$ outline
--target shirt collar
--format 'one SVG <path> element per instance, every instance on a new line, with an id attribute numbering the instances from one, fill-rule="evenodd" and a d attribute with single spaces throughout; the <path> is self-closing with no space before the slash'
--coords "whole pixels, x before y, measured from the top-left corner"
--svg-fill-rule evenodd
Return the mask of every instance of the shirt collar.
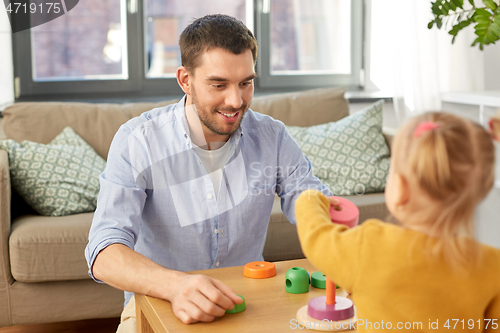
<path id="1" fill-rule="evenodd" d="M 189 131 L 190 133 L 189 127 L 185 113 L 185 109 L 184 111 L 185 105 L 186 96 L 185 94 L 177 104 L 176 104 L 174 109 L 175 117 L 180 120 L 180 124 L 181 124 L 184 130 L 184 134 L 185 136 L 189 136 Z"/>

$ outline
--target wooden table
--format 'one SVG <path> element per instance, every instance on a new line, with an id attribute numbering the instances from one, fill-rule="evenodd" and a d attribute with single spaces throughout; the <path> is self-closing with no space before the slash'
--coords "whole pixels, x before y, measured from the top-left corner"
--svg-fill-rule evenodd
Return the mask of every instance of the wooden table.
<path id="1" fill-rule="evenodd" d="M 315 288 L 311 286 L 308 293 L 300 294 L 290 294 L 285 291 L 285 275 L 287 270 L 292 267 L 301 267 L 305 269 L 311 274 L 317 271 L 306 259 L 289 261 L 276 262 L 277 276 L 265 279 L 252 279 L 243 276 L 243 266 L 196 271 L 191 273 L 203 274 L 219 280 L 223 282 L 245 298 L 246 302 L 246 310 L 236 314 L 226 314 L 210 323 L 199 323 L 188 325 L 182 323 L 173 313 L 169 302 L 152 297 L 136 294 L 137 331 L 162 333 L 169 332 L 237 332 L 241 333 L 248 332 L 283 332 L 296 331 L 298 324 L 295 318 L 297 312 L 300 307 L 307 305 L 309 300 L 315 297 L 325 295 L 325 290 Z M 342 289 L 337 289 L 337 294 L 343 293 Z"/>

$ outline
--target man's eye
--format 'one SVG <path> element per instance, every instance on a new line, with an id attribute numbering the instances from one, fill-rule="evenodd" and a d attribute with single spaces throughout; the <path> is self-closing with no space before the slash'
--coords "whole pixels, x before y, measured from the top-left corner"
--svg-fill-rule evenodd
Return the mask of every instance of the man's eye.
<path id="1" fill-rule="evenodd" d="M 213 85 L 214 88 L 220 89 L 224 87 L 224 85 Z"/>
<path id="2" fill-rule="evenodd" d="M 246 81 L 248 82 L 243 82 L 242 85 L 244 86 L 248 86 L 252 84 L 252 81 Z"/>

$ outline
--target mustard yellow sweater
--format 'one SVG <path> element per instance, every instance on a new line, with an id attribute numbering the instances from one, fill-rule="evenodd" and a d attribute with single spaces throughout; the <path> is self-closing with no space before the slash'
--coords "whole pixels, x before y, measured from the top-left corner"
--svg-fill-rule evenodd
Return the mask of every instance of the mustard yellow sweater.
<path id="1" fill-rule="evenodd" d="M 376 332 L 401 329 L 408 331 L 420 330 L 431 332 L 465 331 L 470 332 L 500 332 L 500 250 L 481 244 L 482 254 L 481 259 L 474 268 L 458 271 L 450 267 L 442 256 L 430 256 L 423 249 L 435 240 L 425 234 L 373 219 L 368 220 L 361 225 L 351 229 L 344 226 L 332 223 L 329 214 L 329 203 L 325 196 L 316 191 L 310 190 L 303 193 L 297 200 L 295 206 L 298 233 L 304 253 L 312 264 L 351 294 L 358 313 L 358 332 Z"/>

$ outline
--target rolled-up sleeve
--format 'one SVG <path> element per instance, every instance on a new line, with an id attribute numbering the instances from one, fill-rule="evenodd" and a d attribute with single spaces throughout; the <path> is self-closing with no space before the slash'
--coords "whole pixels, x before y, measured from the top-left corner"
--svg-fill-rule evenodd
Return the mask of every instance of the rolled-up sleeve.
<path id="1" fill-rule="evenodd" d="M 141 170 L 136 170 L 131 162 L 131 155 L 135 159 L 147 160 L 147 150 L 141 149 L 141 145 L 136 139 L 126 124 L 121 126 L 114 138 L 109 151 L 106 168 L 100 176 L 100 190 L 97 205 L 89 235 L 89 241 L 85 250 L 85 255 L 89 269 L 89 274 L 96 282 L 101 282 L 93 276 L 92 267 L 98 254 L 109 245 L 119 243 L 133 249 L 141 226 L 141 216 L 147 195 L 146 193 L 143 179 L 139 179 L 142 175 Z"/>

